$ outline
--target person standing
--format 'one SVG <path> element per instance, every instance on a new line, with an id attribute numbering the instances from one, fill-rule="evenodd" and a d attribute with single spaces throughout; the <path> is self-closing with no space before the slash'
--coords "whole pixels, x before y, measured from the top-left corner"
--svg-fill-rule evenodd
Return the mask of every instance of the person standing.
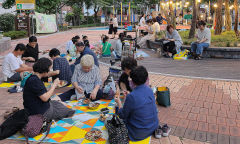
<path id="1" fill-rule="evenodd" d="M 118 28 L 118 20 L 116 14 L 115 14 L 113 18 L 113 35 L 112 39 L 114 39 L 116 34 L 117 34 Z"/>
<path id="2" fill-rule="evenodd" d="M 201 58 L 202 53 L 204 48 L 208 48 L 210 46 L 211 40 L 211 33 L 210 29 L 206 27 L 206 23 L 202 20 L 198 22 L 198 27 L 197 34 L 195 36 L 197 39 L 197 41 L 192 43 L 191 46 L 191 53 L 195 60 L 200 60 Z"/>
<path id="3" fill-rule="evenodd" d="M 191 11 L 188 11 L 186 15 L 184 15 L 184 19 L 186 20 L 186 25 L 189 24 L 190 24 L 191 19 L 192 21 L 192 16 Z"/>
<path id="4" fill-rule="evenodd" d="M 109 25 L 109 30 L 108 34 L 111 35 L 112 35 L 113 31 L 113 16 L 114 15 L 110 14 Z"/>

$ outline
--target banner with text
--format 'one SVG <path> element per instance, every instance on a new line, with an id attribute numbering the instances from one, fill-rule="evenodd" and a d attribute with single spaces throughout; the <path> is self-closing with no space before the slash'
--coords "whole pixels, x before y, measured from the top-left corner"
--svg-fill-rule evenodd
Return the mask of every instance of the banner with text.
<path id="1" fill-rule="evenodd" d="M 37 13 L 35 13 L 36 17 L 36 33 L 53 33 L 57 31 L 56 16 L 55 14 L 51 15 L 48 15 L 35 12 Z"/>

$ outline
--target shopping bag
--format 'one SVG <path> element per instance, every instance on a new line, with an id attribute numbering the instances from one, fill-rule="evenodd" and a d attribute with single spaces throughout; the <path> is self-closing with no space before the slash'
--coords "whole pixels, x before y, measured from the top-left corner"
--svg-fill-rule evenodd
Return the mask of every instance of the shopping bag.
<path id="1" fill-rule="evenodd" d="M 158 104 L 162 106 L 167 107 L 171 105 L 170 98 L 170 92 L 168 87 L 157 87 L 157 93 L 156 91 L 157 96 L 157 100 L 156 98 Z"/>

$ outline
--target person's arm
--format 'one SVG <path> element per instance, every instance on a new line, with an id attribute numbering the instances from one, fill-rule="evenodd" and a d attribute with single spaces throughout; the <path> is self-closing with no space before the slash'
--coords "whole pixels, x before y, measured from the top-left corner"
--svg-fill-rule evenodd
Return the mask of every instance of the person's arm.
<path id="1" fill-rule="evenodd" d="M 59 83 L 59 79 L 57 79 L 59 78 L 55 79 L 52 86 L 51 87 L 48 91 L 49 92 L 47 92 L 40 96 L 40 98 L 43 102 L 47 102 L 51 97 L 52 96 L 54 91 L 58 85 Z"/>
<path id="2" fill-rule="evenodd" d="M 27 61 L 25 60 L 34 61 L 36 60 L 32 57 L 21 57 L 23 58 L 21 59 Z"/>
<path id="3" fill-rule="evenodd" d="M 120 99 L 120 95 L 115 95 L 115 100 L 119 108 L 118 112 L 117 113 L 121 119 L 125 119 L 129 117 L 131 113 L 132 107 L 134 106 L 134 102 L 133 102 L 131 94 L 127 95 L 124 105 L 123 107 L 122 104 L 122 103 Z"/>
<path id="4" fill-rule="evenodd" d="M 23 64 L 19 67 L 21 68 L 16 69 L 15 71 L 20 73 L 26 71 L 33 71 L 33 68 L 28 66 L 24 64 Z"/>
<path id="5" fill-rule="evenodd" d="M 94 84 L 95 86 L 91 93 L 90 98 L 94 100 L 96 99 L 96 97 L 97 93 L 100 88 L 102 84 L 102 81 L 99 68 L 95 66 L 94 66 L 96 70 L 95 75 L 97 76 L 95 77 L 96 79 Z"/>
<path id="6" fill-rule="evenodd" d="M 73 75 L 71 81 L 72 79 L 72 84 L 76 90 L 80 93 L 83 93 L 84 92 L 82 88 L 79 86 L 77 81 L 78 73 L 79 72 L 81 71 L 79 66 L 78 64 L 75 68 Z"/>
<path id="7" fill-rule="evenodd" d="M 53 77 L 51 76 L 59 75 L 60 71 L 61 70 L 55 70 L 57 71 L 52 71 L 48 73 L 48 77 Z"/>
<path id="8" fill-rule="evenodd" d="M 206 34 L 204 38 L 204 40 L 203 38 L 200 42 L 199 40 L 199 43 L 203 43 L 206 42 L 206 41 L 211 39 L 211 31 L 209 30 Z"/>

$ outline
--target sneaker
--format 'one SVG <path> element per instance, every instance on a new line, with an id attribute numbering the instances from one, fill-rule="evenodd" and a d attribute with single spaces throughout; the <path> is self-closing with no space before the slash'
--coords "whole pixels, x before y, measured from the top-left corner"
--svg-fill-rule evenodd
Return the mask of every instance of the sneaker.
<path id="1" fill-rule="evenodd" d="M 155 131 L 155 137 L 156 139 L 160 139 L 162 136 L 163 132 L 161 126 L 159 125 L 157 129 Z"/>
<path id="2" fill-rule="evenodd" d="M 165 124 L 162 128 L 163 133 L 162 136 L 164 137 L 168 137 L 170 132 L 171 132 L 171 128 L 167 126 L 169 125 Z"/>

